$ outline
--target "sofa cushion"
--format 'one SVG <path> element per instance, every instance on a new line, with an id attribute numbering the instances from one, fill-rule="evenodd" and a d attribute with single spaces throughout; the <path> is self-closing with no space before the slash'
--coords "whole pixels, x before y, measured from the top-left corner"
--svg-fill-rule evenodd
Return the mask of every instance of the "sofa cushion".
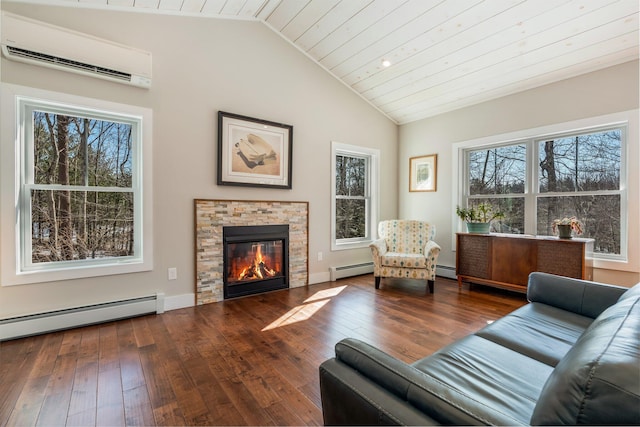
<path id="1" fill-rule="evenodd" d="M 418 268 L 427 268 L 427 260 L 424 255 L 420 254 L 404 253 L 388 252 L 381 257 L 381 265 L 389 267 Z"/>
<path id="2" fill-rule="evenodd" d="M 531 425 L 587 424 L 592 425 L 614 424 L 633 425 L 640 425 L 640 333 L 640 297 L 627 297 L 605 310 L 587 329 L 568 353 L 558 364 L 548 379 L 543 389 L 531 419 Z"/>
<path id="3" fill-rule="evenodd" d="M 470 335 L 413 364 L 415 368 L 424 373 L 424 379 L 418 381 L 407 391 L 407 401 L 444 424 L 483 424 L 506 425 L 527 424 L 546 379 L 553 371 L 550 366 L 488 340 L 474 335 Z"/>
<path id="4" fill-rule="evenodd" d="M 544 304 L 536 303 L 530 303 L 499 319 L 477 332 L 476 335 L 489 340 L 535 359 L 550 366 L 556 366 L 578 339 L 587 327 L 593 322 L 592 318 L 570 312 Z"/>

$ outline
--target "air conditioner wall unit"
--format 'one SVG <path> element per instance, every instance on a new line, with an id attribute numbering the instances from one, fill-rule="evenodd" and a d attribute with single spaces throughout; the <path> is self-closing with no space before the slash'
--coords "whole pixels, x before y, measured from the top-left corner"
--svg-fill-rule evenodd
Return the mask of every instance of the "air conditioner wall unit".
<path id="1" fill-rule="evenodd" d="M 6 58 L 13 60 L 72 72 L 145 88 L 150 88 L 152 77 L 152 60 L 151 53 L 93 36 L 6 12 L 2 12 L 2 38 L 1 42 L 2 52 Z"/>

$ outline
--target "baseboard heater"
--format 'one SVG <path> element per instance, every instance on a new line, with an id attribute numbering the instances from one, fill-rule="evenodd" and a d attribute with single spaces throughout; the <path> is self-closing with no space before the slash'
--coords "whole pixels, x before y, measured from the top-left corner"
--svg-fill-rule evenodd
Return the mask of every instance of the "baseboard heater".
<path id="1" fill-rule="evenodd" d="M 456 270 L 455 267 L 445 266 L 441 265 L 437 265 L 436 270 L 436 275 L 439 276 L 452 279 L 457 280 Z"/>
<path id="2" fill-rule="evenodd" d="M 154 295 L 72 308 L 4 319 L 0 320 L 0 341 L 29 336 L 49 332 L 96 324 L 126 318 L 139 316 L 147 314 L 164 312 L 164 293 L 159 293 Z"/>
<path id="3" fill-rule="evenodd" d="M 334 267 L 330 267 L 330 280 L 335 281 L 338 279 L 360 275 L 371 273 L 373 272 L 373 262 L 369 262 L 357 264 Z"/>

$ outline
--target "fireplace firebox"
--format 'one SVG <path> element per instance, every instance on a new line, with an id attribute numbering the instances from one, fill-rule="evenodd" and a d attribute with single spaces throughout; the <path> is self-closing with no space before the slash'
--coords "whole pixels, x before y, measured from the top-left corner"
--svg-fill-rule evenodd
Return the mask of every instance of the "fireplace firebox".
<path id="1" fill-rule="evenodd" d="M 288 266 L 289 260 L 289 225 L 262 225 L 260 226 L 223 226 L 224 299 L 227 299 L 281 289 L 289 288 Z"/>

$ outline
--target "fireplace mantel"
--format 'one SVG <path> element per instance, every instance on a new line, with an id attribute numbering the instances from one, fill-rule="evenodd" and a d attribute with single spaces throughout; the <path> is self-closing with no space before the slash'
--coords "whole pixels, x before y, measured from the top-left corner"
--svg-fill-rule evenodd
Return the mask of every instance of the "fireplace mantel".
<path id="1" fill-rule="evenodd" d="M 269 224 L 289 224 L 289 287 L 299 287 L 308 285 L 308 202 L 226 200 L 216 200 L 194 199 L 195 217 L 195 252 L 196 274 L 196 305 L 217 302 L 224 300 L 223 279 L 223 226 L 249 226 Z"/>

